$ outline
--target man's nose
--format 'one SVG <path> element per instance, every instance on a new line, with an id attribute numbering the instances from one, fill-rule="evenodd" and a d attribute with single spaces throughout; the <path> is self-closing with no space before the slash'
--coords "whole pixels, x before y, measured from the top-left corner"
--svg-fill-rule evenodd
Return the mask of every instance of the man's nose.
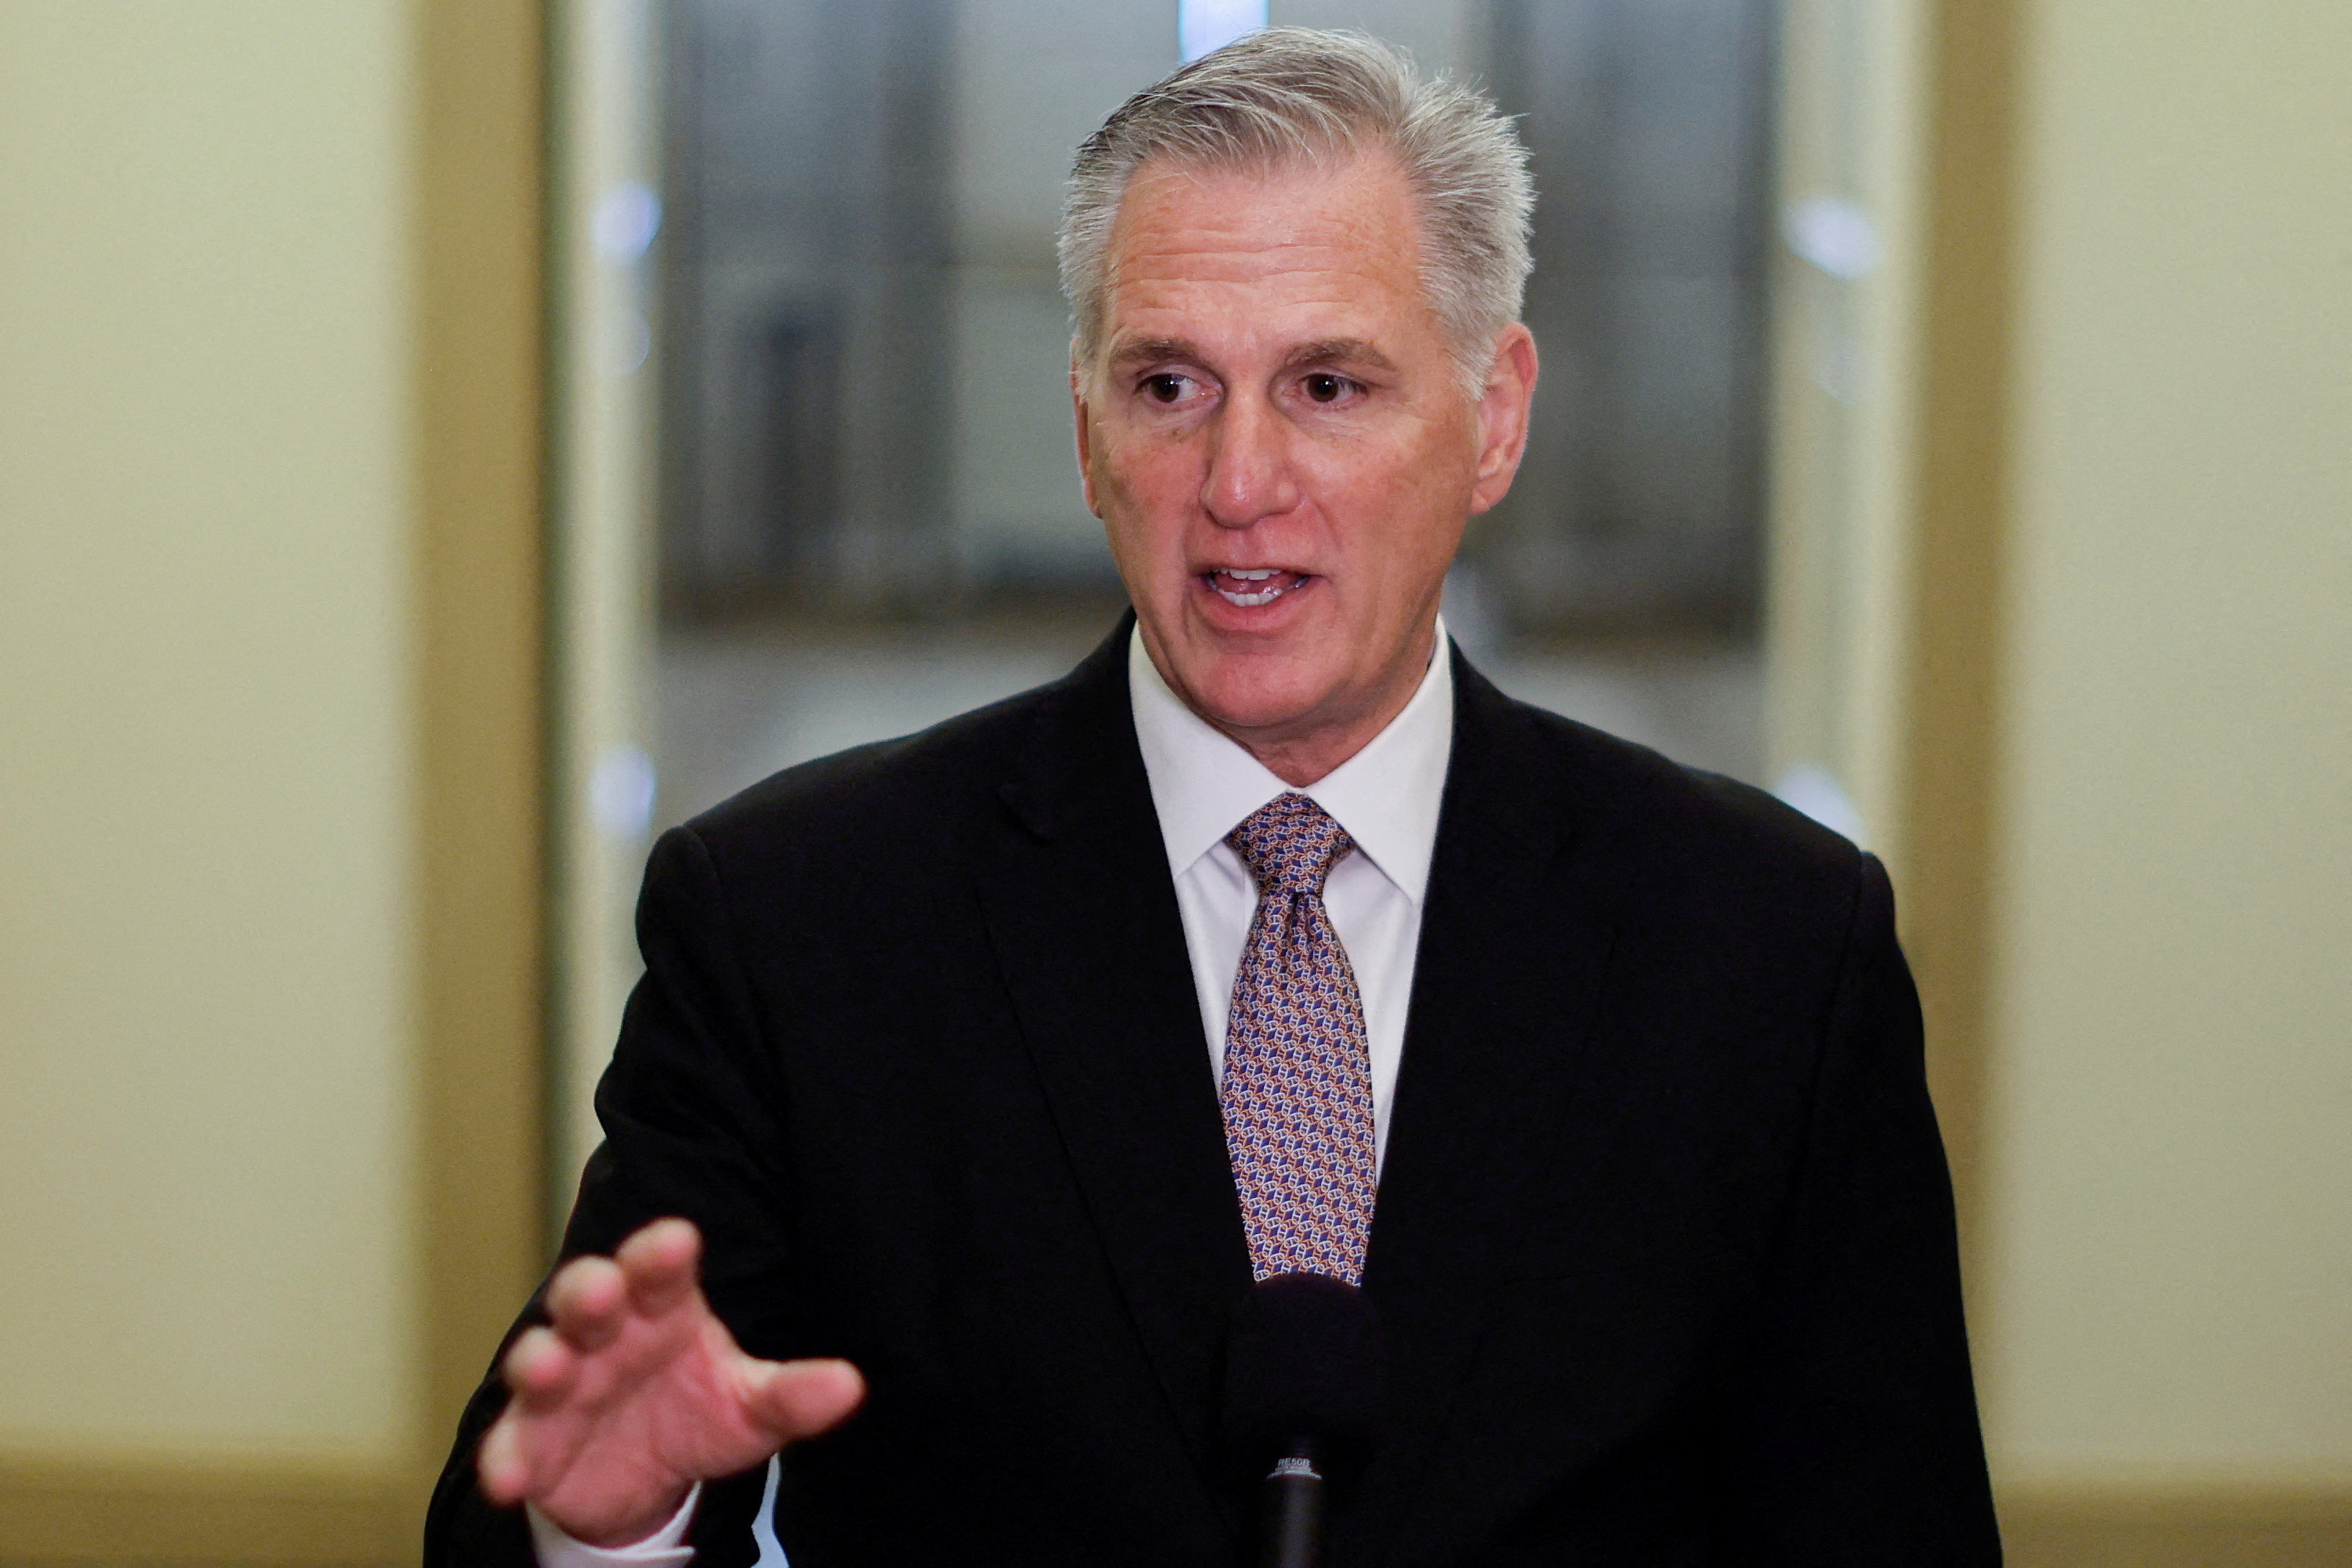
<path id="1" fill-rule="evenodd" d="M 1201 502 L 1213 521 L 1223 528 L 1242 529 L 1294 509 L 1299 498 L 1292 469 L 1289 425 L 1262 395 L 1244 394 L 1229 397 L 1219 412 L 1208 437 L 1208 460 Z"/>

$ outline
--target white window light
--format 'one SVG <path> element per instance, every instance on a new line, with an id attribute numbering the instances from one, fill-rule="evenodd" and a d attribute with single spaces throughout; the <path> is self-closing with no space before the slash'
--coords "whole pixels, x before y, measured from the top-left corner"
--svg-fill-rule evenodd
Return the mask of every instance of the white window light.
<path id="1" fill-rule="evenodd" d="M 1186 64 L 1268 24 L 1268 0 L 1178 0 L 1179 52 Z"/>

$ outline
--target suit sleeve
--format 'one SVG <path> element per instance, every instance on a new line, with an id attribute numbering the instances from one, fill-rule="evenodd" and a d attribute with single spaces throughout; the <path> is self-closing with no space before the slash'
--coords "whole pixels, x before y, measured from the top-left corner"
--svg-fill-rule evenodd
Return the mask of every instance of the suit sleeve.
<path id="1" fill-rule="evenodd" d="M 1949 1176 L 1925 1079 L 1921 1016 L 1911 976 L 1895 941 L 1891 888 L 1877 860 L 1865 856 L 1834 994 L 1823 1028 L 1809 1125 L 1744 1364 L 1736 1405 L 1730 1562 L 1799 1568 L 1903 1564 L 1906 1568 L 1985 1568 L 2000 1561 L 1969 1360 Z"/>
<path id="2" fill-rule="evenodd" d="M 687 827 L 667 833 L 653 850 L 640 899 L 636 930 L 646 969 L 627 1004 L 618 1045 L 594 1099 L 605 1140 L 590 1158 L 563 1240 L 562 1257 L 608 1253 L 641 1225 L 673 1215 L 694 1220 L 704 1235 L 703 1284 L 715 1310 L 752 1354 L 792 1354 L 788 1169 L 783 1152 L 785 1104 L 772 1041 L 765 1040 L 729 922 L 723 881 L 705 845 Z M 536 1560 L 523 1512 L 490 1504 L 475 1485 L 474 1455 L 483 1434 L 507 1403 L 495 1358 L 465 1414 L 427 1514 L 424 1560 L 428 1568 L 529 1568 Z M 760 1492 L 759 1472 L 705 1489 L 690 1532 L 698 1563 L 751 1562 L 750 1518 Z M 527 1327 L 545 1321 L 541 1287 L 497 1351 Z"/>

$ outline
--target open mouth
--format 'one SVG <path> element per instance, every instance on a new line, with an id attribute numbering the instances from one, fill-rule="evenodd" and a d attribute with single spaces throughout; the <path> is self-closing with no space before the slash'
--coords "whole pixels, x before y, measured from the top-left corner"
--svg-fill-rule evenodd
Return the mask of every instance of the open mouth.
<path id="1" fill-rule="evenodd" d="M 1237 607 L 1255 607 L 1269 605 L 1311 580 L 1307 574 L 1282 569 L 1262 568 L 1258 569 L 1214 569 L 1202 575 L 1210 587 L 1228 603 Z"/>

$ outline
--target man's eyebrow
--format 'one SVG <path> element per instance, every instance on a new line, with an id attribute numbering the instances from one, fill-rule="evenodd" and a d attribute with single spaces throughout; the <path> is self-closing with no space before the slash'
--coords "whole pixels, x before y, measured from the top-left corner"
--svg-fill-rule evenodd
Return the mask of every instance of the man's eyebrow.
<path id="1" fill-rule="evenodd" d="M 1300 344 L 1285 356 L 1281 369 L 1288 372 L 1313 365 L 1349 363 L 1391 373 L 1397 366 L 1368 341 L 1355 338 L 1332 338 Z M 1111 364 L 1121 367 L 1174 361 L 1198 362 L 1203 358 L 1195 343 L 1178 338 L 1148 338 L 1133 340 L 1117 347 L 1110 356 Z"/>
<path id="2" fill-rule="evenodd" d="M 1111 364 L 1121 366 L 1171 361 L 1197 361 L 1202 357 L 1195 345 L 1184 340 L 1170 338 L 1149 338 L 1130 341 L 1118 346 L 1110 357 Z"/>
<path id="3" fill-rule="evenodd" d="M 1354 364 L 1388 372 L 1395 371 L 1396 365 L 1368 341 L 1351 338 L 1322 340 L 1300 345 L 1286 356 L 1283 368 L 1289 372 L 1311 365 L 1338 364 Z"/>

